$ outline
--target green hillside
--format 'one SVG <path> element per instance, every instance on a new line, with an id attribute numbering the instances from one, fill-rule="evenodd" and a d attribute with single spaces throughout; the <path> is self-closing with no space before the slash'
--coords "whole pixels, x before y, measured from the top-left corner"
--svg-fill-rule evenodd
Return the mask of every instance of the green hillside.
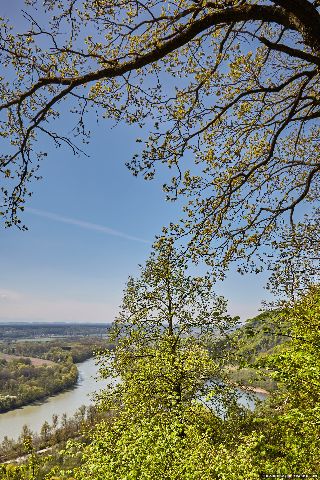
<path id="1" fill-rule="evenodd" d="M 262 354 L 272 351 L 277 346 L 288 340 L 287 334 L 289 330 L 289 326 L 288 322 L 284 322 L 280 311 L 266 311 L 253 318 L 247 320 L 243 326 L 236 330 L 234 337 L 237 341 L 237 349 L 240 356 L 242 355 L 247 358 L 253 359 Z"/>
<path id="2" fill-rule="evenodd" d="M 288 323 L 283 321 L 281 312 L 277 311 L 265 311 L 255 317 L 248 320 L 230 336 L 230 341 L 231 347 L 234 351 L 234 365 L 230 365 L 228 369 L 231 380 L 239 384 L 256 388 L 261 388 L 268 391 L 276 389 L 276 383 L 272 380 L 262 371 L 257 371 L 253 366 L 258 359 L 274 352 L 282 344 L 290 341 L 287 333 L 289 329 Z"/>

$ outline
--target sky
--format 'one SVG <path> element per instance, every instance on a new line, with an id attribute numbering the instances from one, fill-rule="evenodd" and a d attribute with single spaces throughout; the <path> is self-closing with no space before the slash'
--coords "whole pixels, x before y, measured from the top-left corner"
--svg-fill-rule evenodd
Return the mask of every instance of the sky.
<path id="1" fill-rule="evenodd" d="M 92 132 L 90 144 L 84 148 L 87 156 L 74 157 L 68 149 L 56 149 L 45 139 L 39 148 L 49 152 L 40 169 L 43 179 L 32 184 L 33 196 L 28 202 L 23 219 L 29 230 L 24 232 L 14 228 L 0 230 L 0 321 L 20 321 L 111 322 L 117 313 L 127 278 L 138 273 L 138 264 L 142 264 L 149 255 L 155 235 L 160 233 L 162 226 L 178 219 L 181 214 L 181 203 L 167 203 L 161 188 L 164 178 L 162 173 L 152 183 L 132 176 L 124 165 L 136 151 L 136 138 L 142 134 L 136 128 L 121 124 L 114 128 L 110 122 L 102 120 L 98 125 L 94 116 L 89 119 Z M 266 275 L 252 275 L 242 276 L 231 270 L 225 282 L 218 284 L 215 291 L 229 299 L 229 314 L 240 315 L 243 320 L 258 313 L 262 299 L 267 298 L 267 293 L 263 288 L 266 282 Z M 15 19 L 20 1 L 5 3 L 3 14 Z M 61 123 L 67 133 L 71 128 L 67 112 Z"/>

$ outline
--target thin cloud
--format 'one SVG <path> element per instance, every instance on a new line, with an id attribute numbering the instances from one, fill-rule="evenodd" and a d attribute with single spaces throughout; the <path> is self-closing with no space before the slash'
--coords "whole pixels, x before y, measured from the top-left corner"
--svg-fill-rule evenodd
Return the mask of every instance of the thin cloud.
<path id="1" fill-rule="evenodd" d="M 84 221 L 72 218 L 62 216 L 58 214 L 53 213 L 32 208 L 27 208 L 26 211 L 31 214 L 35 215 L 55 221 L 75 226 L 89 230 L 100 232 L 105 234 L 122 238 L 129 240 L 147 244 L 151 244 L 147 240 L 132 236 L 120 231 L 112 229 L 106 226 Z"/>
<path id="2" fill-rule="evenodd" d="M 21 296 L 18 292 L 11 290 L 0 288 L 0 301 L 7 302 L 19 300 Z"/>

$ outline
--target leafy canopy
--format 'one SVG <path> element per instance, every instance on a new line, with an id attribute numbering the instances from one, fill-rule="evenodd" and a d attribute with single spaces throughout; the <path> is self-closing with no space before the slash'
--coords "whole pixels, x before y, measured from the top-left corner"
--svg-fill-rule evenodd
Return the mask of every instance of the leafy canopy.
<path id="1" fill-rule="evenodd" d="M 266 472 L 315 474 L 319 472 L 320 462 L 319 448 L 320 426 L 320 362 L 319 358 L 320 338 L 320 294 L 319 287 L 313 287 L 292 307 L 283 310 L 278 319 L 279 325 L 283 325 L 288 341 L 277 347 L 272 354 L 258 360 L 256 367 L 266 369 L 269 375 L 278 382 L 279 389 L 272 394 L 259 413 L 255 424 L 261 435 L 256 446 L 256 454 L 264 463 Z"/>
<path id="2" fill-rule="evenodd" d="M 123 478 L 134 479 L 164 479 L 259 478 L 253 471 L 245 448 L 239 448 L 232 457 L 219 443 L 218 438 L 223 428 L 223 420 L 212 407 L 214 402 L 205 404 L 204 400 L 209 390 L 218 403 L 227 403 L 229 410 L 236 410 L 234 396 L 222 383 L 224 358 L 209 351 L 207 346 L 235 325 L 236 320 L 225 315 L 225 301 L 213 294 L 210 279 L 189 276 L 186 266 L 186 259 L 177 253 L 170 242 L 164 242 L 152 253 L 138 279 L 130 278 L 125 291 L 121 311 L 115 322 L 111 338 L 116 344 L 115 350 L 102 355 L 100 363 L 102 376 L 116 380 L 100 394 L 101 407 L 113 413 L 110 421 L 101 422 L 93 432 L 91 444 L 84 447 L 75 446 L 73 451 L 82 451 L 82 463 L 74 472 L 75 478 L 81 480 L 90 476 L 95 480 Z M 225 477 L 219 477 L 221 471 Z"/>
<path id="3" fill-rule="evenodd" d="M 101 358 L 101 372 L 104 377 L 116 380 L 100 394 L 104 408 L 124 412 L 125 417 L 134 419 L 162 417 L 168 415 L 180 415 L 177 410 L 187 408 L 193 400 L 201 398 L 214 388 L 222 394 L 223 390 L 220 380 L 223 376 L 223 367 L 228 358 L 219 351 L 215 351 L 214 345 L 221 343 L 221 337 L 236 325 L 238 318 L 232 318 L 225 313 L 226 303 L 224 299 L 215 295 L 209 277 L 192 277 L 187 270 L 187 260 L 176 251 L 170 241 L 166 241 L 153 251 L 138 279 L 129 278 L 123 298 L 123 302 L 120 313 L 116 319 L 110 334 L 110 340 L 116 344 L 116 350 L 105 352 Z"/>
<path id="4" fill-rule="evenodd" d="M 311 262 L 319 260 L 307 255 L 304 241 L 295 241 L 296 223 L 301 221 L 300 205 L 307 216 L 301 224 L 309 226 L 304 233 L 308 238 L 310 229 L 318 235 L 318 221 L 312 221 L 312 208 L 316 209 L 319 196 L 319 103 L 320 25 L 319 2 L 308 0 L 262 0 L 184 1 L 89 0 L 44 1 L 41 8 L 36 0 L 26 0 L 29 31 L 18 34 L 4 19 L 0 33 L 0 53 L 5 70 L 0 87 L 1 135 L 3 142 L 0 170 L 3 178 L 1 211 L 6 225 L 20 224 L 19 210 L 23 208 L 30 178 L 37 173 L 38 163 L 46 153 L 37 148 L 37 138 L 48 137 L 58 146 L 64 144 L 77 153 L 80 147 L 73 138 L 59 132 L 57 118 L 60 114 L 62 102 L 68 98 L 75 117 L 74 135 L 87 141 L 86 113 L 91 106 L 103 117 L 148 127 L 150 138 L 142 140 L 142 151 L 128 164 L 134 174 L 142 173 L 147 178 L 152 178 L 159 163 L 165 163 L 174 173 L 164 188 L 169 198 L 186 197 L 185 214 L 178 223 L 170 226 L 171 232 L 187 239 L 192 257 L 202 256 L 223 273 L 230 260 L 237 260 L 241 270 L 261 268 L 256 259 L 250 266 L 246 256 L 261 256 L 277 246 L 283 225 L 288 225 L 295 251 L 300 251 L 299 244 Z M 47 25 L 40 25 L 35 17 L 35 7 L 44 10 Z"/>

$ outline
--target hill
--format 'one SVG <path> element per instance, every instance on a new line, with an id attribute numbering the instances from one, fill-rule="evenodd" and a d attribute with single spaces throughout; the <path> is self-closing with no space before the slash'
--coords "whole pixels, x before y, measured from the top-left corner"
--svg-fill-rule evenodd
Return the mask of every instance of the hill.
<path id="1" fill-rule="evenodd" d="M 239 385 L 250 386 L 263 389 L 267 391 L 271 391 L 277 388 L 276 383 L 263 372 L 258 372 L 254 367 L 255 362 L 261 357 L 272 353 L 282 344 L 289 341 L 287 333 L 289 329 L 289 324 L 284 322 L 280 311 L 266 311 L 253 318 L 249 319 L 240 327 L 231 334 L 229 338 L 230 346 L 234 354 L 234 364 L 227 367 L 229 374 L 231 380 Z"/>

